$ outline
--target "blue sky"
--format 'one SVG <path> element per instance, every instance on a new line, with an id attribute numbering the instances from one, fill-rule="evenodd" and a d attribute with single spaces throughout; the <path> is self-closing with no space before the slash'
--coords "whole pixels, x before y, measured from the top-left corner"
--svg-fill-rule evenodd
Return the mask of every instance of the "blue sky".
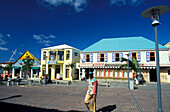
<path id="1" fill-rule="evenodd" d="M 40 53 L 42 48 L 64 44 L 67 44 L 82 50 L 86 48 L 96 42 L 104 38 L 118 37 L 139 36 L 143 36 L 148 39 L 154 41 L 154 29 L 151 25 L 151 19 L 143 18 L 142 19 L 141 14 L 144 10 L 153 6 L 165 5 L 170 7 L 170 0 L 0 0 L 0 62 L 8 61 L 12 55 L 12 51 L 17 50 L 16 54 L 11 61 L 15 61 L 27 50 L 33 54 L 40 59 Z M 170 40 L 170 10 L 169 12 L 161 16 L 161 24 L 158 29 L 158 33 L 159 43 L 164 44 L 168 43 Z"/>

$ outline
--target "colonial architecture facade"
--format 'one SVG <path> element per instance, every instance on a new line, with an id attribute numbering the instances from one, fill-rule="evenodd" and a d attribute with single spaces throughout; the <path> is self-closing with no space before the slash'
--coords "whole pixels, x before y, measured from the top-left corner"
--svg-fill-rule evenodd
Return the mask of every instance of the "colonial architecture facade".
<path id="1" fill-rule="evenodd" d="M 119 69 L 121 65 L 127 63 L 125 62 L 121 62 L 121 57 L 128 58 L 126 54 L 129 54 L 129 59 L 136 58 L 137 61 L 139 66 L 138 73 L 142 74 L 144 78 L 144 80 L 149 82 L 152 81 L 157 81 L 156 76 L 156 60 L 155 47 L 155 43 L 143 37 L 126 37 L 122 38 L 115 38 L 103 39 L 90 46 L 82 51 L 80 57 L 81 57 L 80 64 L 81 71 L 82 77 L 85 76 L 88 78 L 88 75 L 87 75 L 89 71 L 93 71 L 95 75 L 95 77 L 99 78 L 118 79 L 127 79 L 128 77 L 128 71 L 129 73 L 129 77 L 133 79 L 134 71 L 132 70 L 127 71 L 127 68 L 123 69 Z M 160 65 L 160 70 L 161 82 L 170 82 L 170 74 L 167 73 L 170 69 L 170 61 L 168 53 L 169 53 L 169 48 L 161 45 L 159 45 Z"/>
<path id="2" fill-rule="evenodd" d="M 52 80 L 55 79 L 71 80 L 75 79 L 79 79 L 79 70 L 76 70 L 76 63 L 79 63 L 80 59 L 80 50 L 77 49 L 73 47 L 69 46 L 65 44 L 64 45 L 60 45 L 46 48 L 41 49 L 41 75 L 48 74 L 51 78 Z"/>

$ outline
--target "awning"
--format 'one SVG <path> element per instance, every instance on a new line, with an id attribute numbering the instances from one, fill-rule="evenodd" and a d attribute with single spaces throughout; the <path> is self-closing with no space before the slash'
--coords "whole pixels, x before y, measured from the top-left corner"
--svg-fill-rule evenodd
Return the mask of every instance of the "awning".
<path id="1" fill-rule="evenodd" d="M 32 67 L 32 69 L 39 69 L 41 67 Z"/>
<path id="2" fill-rule="evenodd" d="M 19 69 L 21 67 L 17 66 L 12 67 L 15 69 Z"/>

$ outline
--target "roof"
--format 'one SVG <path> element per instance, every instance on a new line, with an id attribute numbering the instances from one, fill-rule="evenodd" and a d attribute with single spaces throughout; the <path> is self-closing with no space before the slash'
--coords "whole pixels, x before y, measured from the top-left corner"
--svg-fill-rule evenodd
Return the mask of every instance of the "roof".
<path id="1" fill-rule="evenodd" d="M 163 45 L 170 48 L 170 42 L 165 45 Z"/>
<path id="2" fill-rule="evenodd" d="M 82 52 L 86 52 L 103 51 L 114 51 L 131 50 L 142 50 L 151 49 L 155 49 L 155 42 L 152 41 L 141 36 L 137 36 L 139 37 L 127 37 L 117 38 L 113 38 L 103 39 L 97 42 L 83 50 Z M 159 49 L 167 49 L 169 48 L 162 45 L 159 44 Z"/>
<path id="3" fill-rule="evenodd" d="M 16 62 L 3 62 L 1 63 L 0 64 L 14 64 Z"/>
<path id="4" fill-rule="evenodd" d="M 18 58 L 15 62 L 16 63 L 27 51 L 36 61 L 37 59 L 37 62 L 41 64 L 41 61 L 35 56 L 27 50 L 23 53 L 23 55 Z"/>
<path id="5" fill-rule="evenodd" d="M 64 44 L 62 45 L 55 46 L 51 47 L 43 48 L 41 49 L 45 50 L 58 49 L 75 49 L 80 51 L 80 50 L 71 46 Z"/>

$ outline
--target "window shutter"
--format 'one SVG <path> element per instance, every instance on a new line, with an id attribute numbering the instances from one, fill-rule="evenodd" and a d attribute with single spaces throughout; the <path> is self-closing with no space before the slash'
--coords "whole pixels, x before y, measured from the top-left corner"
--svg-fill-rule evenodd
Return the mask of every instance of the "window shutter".
<path id="1" fill-rule="evenodd" d="M 90 62 L 93 62 L 93 55 L 94 54 L 90 53 Z"/>
<path id="2" fill-rule="evenodd" d="M 97 62 L 100 62 L 100 54 L 98 52 L 97 57 Z"/>
<path id="3" fill-rule="evenodd" d="M 86 56 L 87 55 L 83 54 L 83 62 L 86 62 Z"/>
<path id="4" fill-rule="evenodd" d="M 120 61 L 121 61 L 123 57 L 123 53 L 120 53 Z"/>
<path id="5" fill-rule="evenodd" d="M 137 61 L 140 62 L 141 60 L 141 53 L 139 52 L 137 52 Z"/>
<path id="6" fill-rule="evenodd" d="M 106 52 L 105 54 L 105 62 L 109 61 L 108 60 L 108 57 Z"/>
<path id="7" fill-rule="evenodd" d="M 149 52 L 146 52 L 146 61 L 149 62 L 150 60 Z"/>
<path id="8" fill-rule="evenodd" d="M 115 62 L 115 53 L 112 53 L 112 62 Z"/>

